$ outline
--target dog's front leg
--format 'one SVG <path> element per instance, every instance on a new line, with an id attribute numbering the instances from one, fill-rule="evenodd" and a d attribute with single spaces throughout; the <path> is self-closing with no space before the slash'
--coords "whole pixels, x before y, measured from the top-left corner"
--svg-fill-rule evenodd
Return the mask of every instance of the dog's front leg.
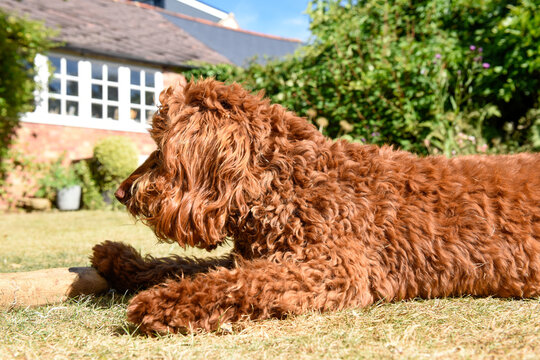
<path id="1" fill-rule="evenodd" d="M 365 306 L 373 302 L 373 297 L 369 290 L 367 274 L 355 274 L 353 279 L 341 265 L 330 264 L 325 261 L 276 263 L 265 260 L 245 261 L 234 269 L 220 269 L 196 276 L 190 279 L 172 280 L 142 292 L 133 298 L 128 308 L 128 320 L 139 325 L 141 330 L 146 333 L 159 332 L 159 333 L 193 331 L 200 329 L 211 331 L 219 328 L 220 324 L 237 321 L 244 318 L 255 319 L 262 319 L 290 314 L 300 314 L 310 310 L 331 310 L 340 309 L 346 306 Z"/>
<path id="2" fill-rule="evenodd" d="M 95 246 L 90 260 L 92 265 L 108 282 L 110 287 L 118 291 L 132 291 L 144 289 L 163 282 L 168 279 L 186 276 L 187 277 L 206 272 L 217 267 L 225 267 L 230 268 L 234 266 L 234 259 L 232 254 L 219 258 L 210 258 L 200 259 L 175 256 L 159 258 L 148 256 L 142 257 L 139 252 L 129 245 L 119 242 L 106 241 Z"/>

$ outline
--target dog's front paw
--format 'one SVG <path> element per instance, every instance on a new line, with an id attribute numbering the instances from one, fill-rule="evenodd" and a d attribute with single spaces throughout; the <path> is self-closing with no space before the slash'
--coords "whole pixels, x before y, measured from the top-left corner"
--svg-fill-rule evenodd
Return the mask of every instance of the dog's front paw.
<path id="1" fill-rule="evenodd" d="M 162 285 L 142 292 L 135 296 L 131 301 L 127 311 L 127 315 L 128 321 L 137 325 L 139 330 L 144 333 L 150 335 L 158 334 L 163 335 L 173 333 L 185 333 L 189 330 L 182 323 L 175 308 L 178 304 L 175 298 L 168 296 L 163 293 L 167 289 Z"/>
<path id="2" fill-rule="evenodd" d="M 91 264 L 108 282 L 111 287 L 120 291 L 135 290 L 137 286 L 132 280 L 133 277 L 139 270 L 144 261 L 140 255 L 133 247 L 119 242 L 106 241 L 97 245 L 92 248 L 93 253 L 90 258 Z"/>

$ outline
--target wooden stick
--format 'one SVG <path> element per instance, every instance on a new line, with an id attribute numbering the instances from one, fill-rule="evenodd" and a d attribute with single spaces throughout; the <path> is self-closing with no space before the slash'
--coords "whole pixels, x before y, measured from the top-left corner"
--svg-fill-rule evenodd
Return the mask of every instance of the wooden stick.
<path id="1" fill-rule="evenodd" d="M 90 267 L 73 267 L 69 268 L 61 268 L 47 269 L 28 272 L 14 273 L 0 273 L 0 307 L 8 307 L 37 306 L 61 302 L 73 297 L 80 295 L 87 295 L 100 293 L 108 290 L 109 287 L 105 279 L 100 276 L 94 268 Z"/>

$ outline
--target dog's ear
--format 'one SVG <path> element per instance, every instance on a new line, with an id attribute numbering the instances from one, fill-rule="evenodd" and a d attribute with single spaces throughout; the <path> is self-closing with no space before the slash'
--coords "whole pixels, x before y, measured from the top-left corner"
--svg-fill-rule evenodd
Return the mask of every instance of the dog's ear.
<path id="1" fill-rule="evenodd" d="M 227 234 L 226 227 L 231 212 L 240 217 L 246 216 L 249 211 L 246 204 L 246 198 L 257 191 L 257 182 L 252 172 L 251 139 L 244 124 L 215 111 L 207 111 L 185 106 L 178 118 L 172 120 L 172 129 L 168 130 L 162 146 L 163 166 L 172 182 L 173 191 L 170 200 L 174 214 L 162 216 L 163 222 L 155 227 L 156 233 L 159 237 L 176 239 L 181 245 L 187 245 L 210 249 L 222 242 Z"/>

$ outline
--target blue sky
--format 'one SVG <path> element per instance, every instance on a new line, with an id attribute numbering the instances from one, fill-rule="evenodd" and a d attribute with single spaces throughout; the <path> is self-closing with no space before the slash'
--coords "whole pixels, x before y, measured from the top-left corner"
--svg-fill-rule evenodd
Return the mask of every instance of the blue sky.
<path id="1" fill-rule="evenodd" d="M 242 29 L 290 38 L 294 38 L 306 41 L 309 36 L 309 18 L 304 12 L 308 4 L 308 0 L 201 0 L 205 3 L 227 12 L 233 12 L 237 21 Z"/>

